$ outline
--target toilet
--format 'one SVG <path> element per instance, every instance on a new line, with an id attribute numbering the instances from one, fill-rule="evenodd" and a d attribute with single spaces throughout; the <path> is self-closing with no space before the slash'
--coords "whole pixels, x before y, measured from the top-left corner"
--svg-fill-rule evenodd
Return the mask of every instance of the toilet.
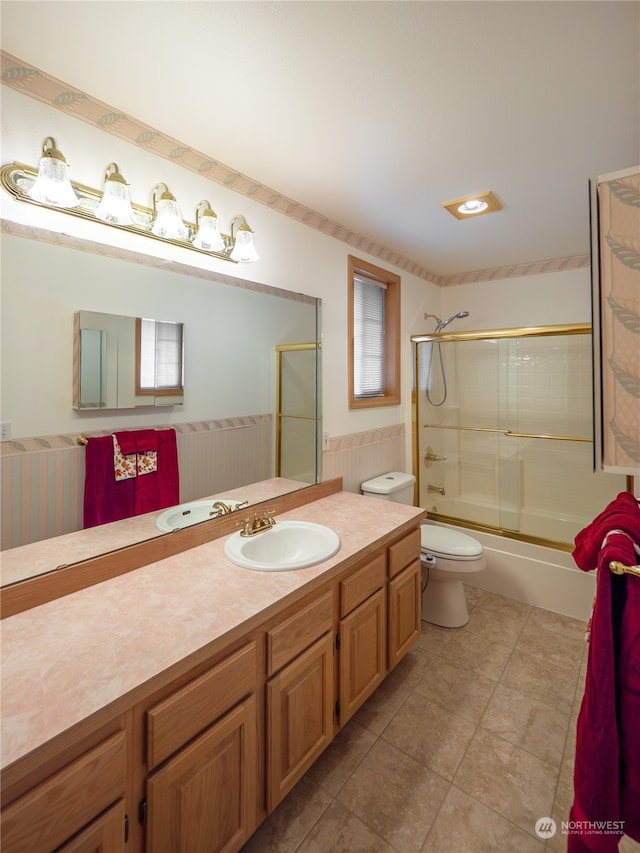
<path id="1" fill-rule="evenodd" d="M 421 525 L 421 558 L 423 573 L 422 620 L 444 627 L 460 627 L 468 623 L 469 617 L 463 586 L 464 581 L 472 584 L 478 573 L 486 567 L 483 546 L 474 538 L 454 529 L 425 522 Z"/>
<path id="2" fill-rule="evenodd" d="M 471 582 L 486 566 L 483 546 L 472 537 L 451 528 L 439 526 L 429 522 L 421 524 L 421 557 L 423 581 L 422 604 L 422 620 L 444 627 L 461 627 L 468 622 L 469 616 L 462 582 Z M 361 483 L 362 494 L 390 501 L 412 505 L 415 480 L 413 475 L 400 472 L 391 472 Z"/>

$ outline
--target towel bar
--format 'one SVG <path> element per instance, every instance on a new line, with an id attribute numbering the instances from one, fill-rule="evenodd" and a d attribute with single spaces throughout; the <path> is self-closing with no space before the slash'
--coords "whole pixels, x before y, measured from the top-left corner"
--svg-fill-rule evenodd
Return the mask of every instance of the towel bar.
<path id="1" fill-rule="evenodd" d="M 635 576 L 640 577 L 640 565 L 632 566 L 628 566 L 618 561 L 612 561 L 609 565 L 610 571 L 615 574 L 620 575 L 627 573 Z"/>

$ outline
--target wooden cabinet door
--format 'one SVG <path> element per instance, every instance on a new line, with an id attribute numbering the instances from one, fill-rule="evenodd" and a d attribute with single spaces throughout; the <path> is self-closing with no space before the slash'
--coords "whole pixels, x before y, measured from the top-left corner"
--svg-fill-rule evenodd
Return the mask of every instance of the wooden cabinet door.
<path id="1" fill-rule="evenodd" d="M 340 726 L 344 725 L 383 680 L 386 674 L 386 595 L 384 587 L 371 596 L 362 604 L 340 622 L 339 694 L 340 698 Z"/>
<path id="2" fill-rule="evenodd" d="M 124 801 L 122 800 L 109 809 L 82 831 L 72 840 L 58 849 L 57 853 L 125 853 L 125 810 Z"/>
<path id="3" fill-rule="evenodd" d="M 270 680 L 267 685 L 267 806 L 269 814 L 286 795 L 331 741 L 333 734 L 334 684 L 333 651 L 333 634 L 328 632 Z"/>
<path id="4" fill-rule="evenodd" d="M 125 795 L 127 735 L 125 731 L 118 731 L 70 763 L 2 810 L 1 831 L 3 853 L 50 853 L 88 825 L 96 817 Z"/>
<path id="5" fill-rule="evenodd" d="M 256 802 L 258 777 L 256 700 L 253 694 L 178 753 L 147 780 L 148 821 L 145 850 L 151 853 L 232 853 L 239 849 L 254 831 L 256 823 Z"/>
<path id="6" fill-rule="evenodd" d="M 421 635 L 421 566 L 419 558 L 402 572 L 389 581 L 388 659 L 389 670 L 393 669 Z"/>

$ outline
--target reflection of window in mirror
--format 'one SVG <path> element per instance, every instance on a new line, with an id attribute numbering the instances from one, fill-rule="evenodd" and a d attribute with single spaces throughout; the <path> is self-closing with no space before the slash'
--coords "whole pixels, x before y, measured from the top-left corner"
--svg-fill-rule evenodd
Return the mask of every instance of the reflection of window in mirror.
<path id="1" fill-rule="evenodd" d="M 149 395 L 156 396 L 183 393 L 184 387 L 183 360 L 183 324 L 179 323 L 136 318 L 136 395 Z"/>

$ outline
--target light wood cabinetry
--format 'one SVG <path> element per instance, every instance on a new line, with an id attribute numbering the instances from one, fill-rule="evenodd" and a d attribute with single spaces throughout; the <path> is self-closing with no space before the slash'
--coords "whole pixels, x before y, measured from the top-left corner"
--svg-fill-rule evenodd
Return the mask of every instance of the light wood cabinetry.
<path id="1" fill-rule="evenodd" d="M 328 632 L 268 681 L 267 688 L 267 799 L 268 812 L 272 811 L 331 742 L 333 735 L 334 682 L 333 653 L 334 644 L 332 633 Z"/>
<path id="2" fill-rule="evenodd" d="M 388 589 L 388 666 L 390 671 L 396 666 L 419 637 L 421 633 L 421 565 L 420 560 L 416 559 L 402 572 L 390 579 Z"/>
<path id="3" fill-rule="evenodd" d="M 383 587 L 368 598 L 351 613 L 340 621 L 339 680 L 339 724 L 344 725 L 384 679 L 386 672 L 386 591 Z"/>
<path id="4" fill-rule="evenodd" d="M 397 541 L 388 548 L 388 567 L 389 573 L 388 596 L 388 669 L 392 670 L 421 635 L 421 564 L 420 560 L 421 534 L 419 526 Z"/>
<path id="5" fill-rule="evenodd" d="M 226 658 L 219 664 L 148 710 L 147 715 L 147 765 L 150 770 L 154 768 L 242 699 L 256 690 L 257 645 L 253 641 Z"/>
<path id="6" fill-rule="evenodd" d="M 66 844 L 59 848 L 57 853 L 125 853 L 126 847 L 125 836 L 126 818 L 124 801 L 120 800 Z"/>
<path id="7" fill-rule="evenodd" d="M 226 642 L 190 658 L 190 667 L 159 676 L 117 707 L 118 717 L 111 706 L 25 758 L 22 767 L 11 766 L 10 781 L 3 780 L 2 851 L 6 853 L 237 853 L 263 818 L 279 804 L 420 635 L 420 538 L 417 519 L 329 571 L 326 577 L 251 620 Z"/>
<path id="8" fill-rule="evenodd" d="M 256 693 L 257 681 L 257 645 L 252 641 L 147 711 L 147 768 L 154 769 L 147 781 L 144 808 L 146 815 L 146 853 L 194 853 L 233 853 L 249 838 L 256 826 L 258 786 L 258 729 Z"/>
<path id="9" fill-rule="evenodd" d="M 104 811 L 125 795 L 126 779 L 126 733 L 122 731 L 114 734 L 70 763 L 2 810 L 1 833 L 3 853 L 50 853 L 92 822 Z M 115 831 L 111 816 L 97 832 Z M 119 829 L 123 845 L 125 834 L 124 817 Z"/>
<path id="10" fill-rule="evenodd" d="M 146 853 L 195 853 L 235 853 L 255 830 L 257 745 L 256 736 L 256 698 L 250 696 L 150 776 L 147 783 L 148 817 L 146 840 Z"/>

